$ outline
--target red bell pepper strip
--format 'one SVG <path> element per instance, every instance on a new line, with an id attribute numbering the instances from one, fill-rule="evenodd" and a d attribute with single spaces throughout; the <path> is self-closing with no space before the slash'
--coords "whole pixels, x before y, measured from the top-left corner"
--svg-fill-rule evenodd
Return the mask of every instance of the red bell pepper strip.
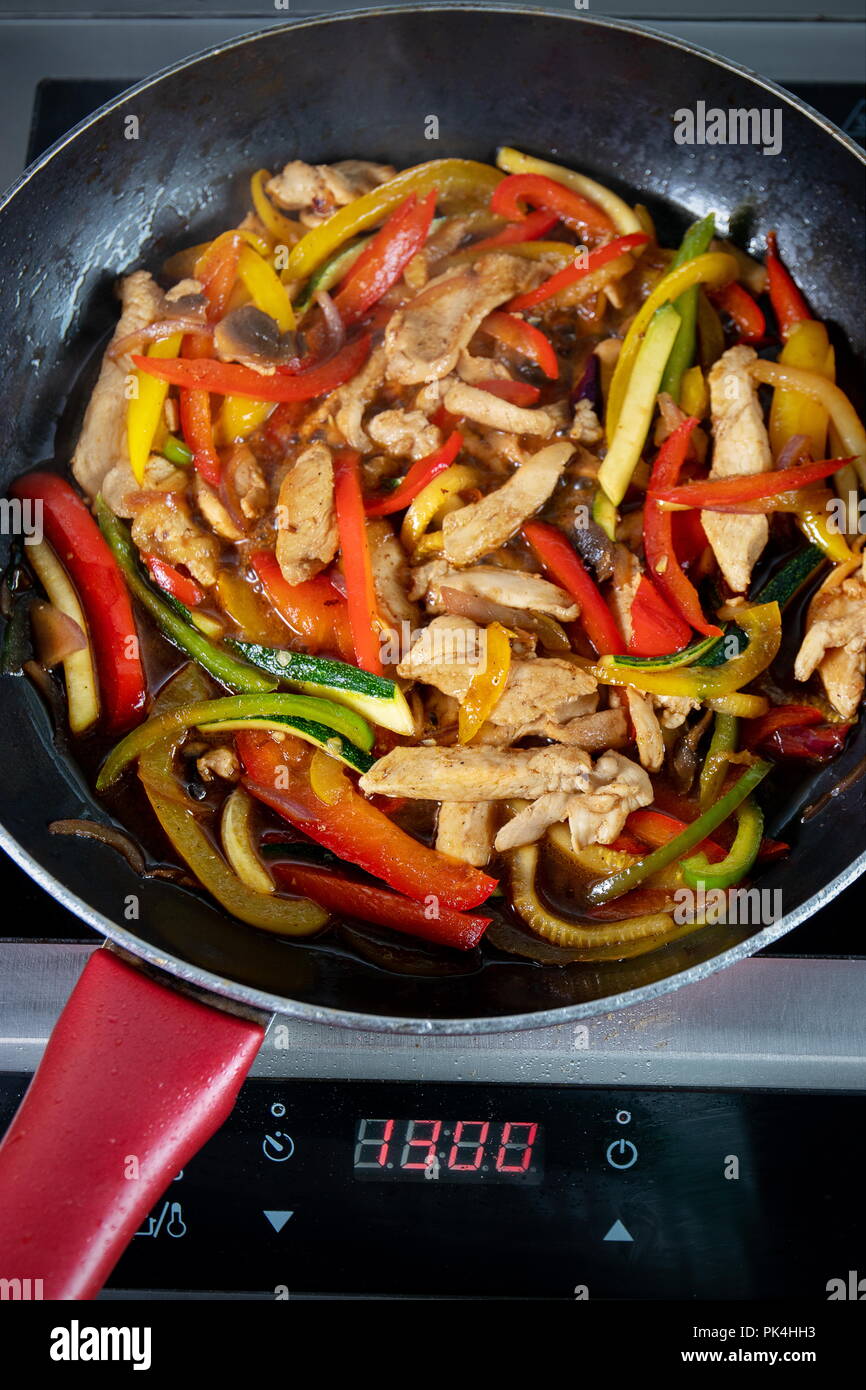
<path id="1" fill-rule="evenodd" d="M 851 728 L 851 724 L 824 724 L 807 727 L 803 725 L 777 729 L 764 740 L 761 748 L 771 757 L 775 756 L 783 759 L 800 760 L 820 763 L 828 761 L 837 756 L 844 746 Z"/>
<path id="2" fill-rule="evenodd" d="M 530 407 L 537 402 L 541 394 L 539 388 L 529 383 L 521 381 L 491 378 L 482 380 L 477 383 L 477 387 L 513 404 L 523 407 Z"/>
<path id="3" fill-rule="evenodd" d="M 250 558 L 250 563 L 268 599 L 277 613 L 311 653 L 334 650 L 343 658 L 351 658 L 353 650 L 345 601 L 324 574 L 296 585 L 290 585 L 284 578 L 273 552 L 255 552 Z"/>
<path id="4" fill-rule="evenodd" d="M 508 224 L 497 233 L 472 244 L 468 249 L 474 252 L 491 249 L 501 246 L 527 242 L 545 237 L 554 227 L 559 220 L 558 215 L 541 210 L 530 213 L 519 221 Z"/>
<path id="5" fill-rule="evenodd" d="M 267 401 L 286 402 L 310 400 L 333 390 L 354 376 L 368 357 L 371 344 L 370 335 L 364 335 L 348 343 L 328 360 L 315 366 L 289 374 L 280 369 L 272 376 L 267 376 L 242 365 L 210 359 L 160 359 L 135 355 L 132 360 L 136 367 L 182 388 L 198 389 L 222 395 L 239 395 Z"/>
<path id="6" fill-rule="evenodd" d="M 676 611 L 696 630 L 707 636 L 719 636 L 722 629 L 706 620 L 696 589 L 681 567 L 674 542 L 674 513 L 664 510 L 648 496 L 644 511 L 644 544 L 647 566 L 655 583 Z M 654 462 L 649 491 L 676 485 L 688 451 L 692 432 L 699 422 L 692 416 L 682 422 L 665 440 Z"/>
<path id="7" fill-rule="evenodd" d="M 190 608 L 197 606 L 203 601 L 204 595 L 203 591 L 195 581 L 164 561 L 157 554 L 143 554 L 142 557 L 152 578 L 158 587 Z"/>
<path id="8" fill-rule="evenodd" d="M 93 646 L 106 722 L 112 731 L 123 731 L 138 721 L 144 707 L 146 695 L 145 680 L 139 652 L 139 641 L 128 591 L 112 553 L 82 499 L 63 478 L 46 472 L 34 472 L 16 480 L 10 490 L 13 496 L 41 506 L 43 533 L 72 579 L 85 612 Z"/>
<path id="9" fill-rule="evenodd" d="M 331 913 L 387 927 L 399 932 L 460 950 L 471 950 L 478 945 L 490 922 L 490 918 L 463 914 L 452 909 L 440 907 L 436 917 L 428 917 L 424 907 L 416 901 L 382 888 L 336 876 L 333 871 L 294 863 L 282 863 L 271 860 L 269 864 L 281 887 L 313 900 Z"/>
<path id="10" fill-rule="evenodd" d="M 219 486 L 221 475 L 221 463 L 214 440 L 209 391 L 200 389 L 182 389 L 179 394 L 179 408 L 181 428 L 186 443 L 193 454 L 193 465 L 207 484 L 215 488 Z M 193 359 L 196 363 L 201 359 Z"/>
<path id="11" fill-rule="evenodd" d="M 720 289 L 708 291 L 708 296 L 717 309 L 722 310 L 732 321 L 739 331 L 741 341 L 745 343 L 757 343 L 765 337 L 766 325 L 764 314 L 752 296 L 738 282 L 732 282 Z"/>
<path id="12" fill-rule="evenodd" d="M 658 488 L 651 486 L 647 494 L 648 500 L 705 509 L 723 508 L 735 510 L 738 503 L 745 503 L 808 487 L 833 473 L 852 460 L 830 459 L 774 471 Z"/>
<path id="13" fill-rule="evenodd" d="M 656 848 L 667 844 L 684 830 L 689 822 L 684 821 L 653 809 L 646 808 L 631 812 L 626 821 L 626 829 L 637 837 L 646 845 Z M 714 840 L 707 839 L 695 849 L 694 853 L 704 852 L 711 862 L 717 862 L 725 858 L 727 850 Z"/>
<path id="14" fill-rule="evenodd" d="M 628 652 L 635 656 L 647 657 L 667 655 L 680 650 L 688 644 L 691 638 L 691 627 L 670 606 L 648 576 L 644 574 L 640 579 L 631 605 L 630 614 L 632 634 L 628 642 Z"/>
<path id="15" fill-rule="evenodd" d="M 754 749 L 761 745 L 776 730 L 793 726 L 807 726 L 820 723 L 825 719 L 820 710 L 813 706 L 797 705 L 784 705 L 772 708 L 764 715 L 751 720 L 743 721 L 741 733 L 741 742 L 746 749 Z"/>
<path id="16" fill-rule="evenodd" d="M 381 517 L 405 509 L 419 492 L 440 473 L 451 465 L 463 445 L 463 435 L 458 431 L 453 431 L 441 447 L 413 464 L 397 487 L 385 497 L 366 502 L 365 509 L 367 517 Z"/>
<path id="17" fill-rule="evenodd" d="M 428 234 L 436 203 L 437 191 L 433 188 L 421 201 L 414 192 L 395 209 L 352 266 L 333 301 L 347 327 L 362 318 L 398 280 L 410 260 L 422 247 Z"/>
<path id="18" fill-rule="evenodd" d="M 805 300 L 789 272 L 779 258 L 775 231 L 771 231 L 767 237 L 767 250 L 766 263 L 769 297 L 779 328 L 782 339 L 786 341 L 792 330 L 797 324 L 813 317 Z"/>
<path id="19" fill-rule="evenodd" d="M 204 294 L 208 300 L 208 320 L 215 323 L 225 314 L 236 279 L 239 257 L 244 241 L 238 232 L 230 232 L 217 237 L 197 261 L 195 269 Z"/>
<path id="20" fill-rule="evenodd" d="M 521 294 L 509 301 L 505 308 L 512 312 L 523 311 L 545 301 L 576 283 L 587 275 L 632 249 L 647 243 L 650 239 L 647 233 L 629 233 L 589 252 L 584 264 L 578 263 L 563 268 L 534 289 Z"/>
<path id="21" fill-rule="evenodd" d="M 356 663 L 360 668 L 379 675 L 383 674 L 377 613 L 377 602 L 366 525 L 366 520 L 359 473 L 359 454 L 344 450 L 336 456 L 334 472 L 334 499 L 340 543 L 342 568 L 345 581 L 349 623 L 351 628 Z"/>
<path id="22" fill-rule="evenodd" d="M 671 514 L 674 553 L 680 564 L 690 565 L 707 550 L 708 542 L 701 520 L 699 511 L 694 509 L 687 511 L 675 511 Z"/>
<path id="23" fill-rule="evenodd" d="M 623 654 L 626 648 L 613 615 L 580 558 L 562 533 L 549 523 L 532 521 L 524 524 L 522 534 L 536 553 L 543 566 L 558 584 L 570 594 L 581 607 L 579 620 L 598 654 Z"/>
<path id="24" fill-rule="evenodd" d="M 462 910 L 474 908 L 487 899 L 496 887 L 498 881 L 472 866 L 446 856 L 413 838 L 352 788 L 331 804 L 320 800 L 313 791 L 303 764 L 288 764 L 280 744 L 258 731 L 240 730 L 235 736 L 236 749 L 243 765 L 247 790 L 315 841 L 409 897 L 426 905 L 434 917 L 437 906 Z"/>
<path id="25" fill-rule="evenodd" d="M 493 311 L 481 322 L 480 331 L 489 334 L 497 341 L 532 360 L 550 380 L 556 380 L 559 374 L 559 365 L 552 344 L 541 330 L 515 315 L 501 311 Z"/>
<path id="26" fill-rule="evenodd" d="M 492 213 L 514 220 L 523 214 L 523 203 L 554 213 L 565 224 L 575 230 L 586 229 L 596 234 L 609 234 L 615 230 L 612 221 L 596 204 L 569 188 L 544 175 L 528 173 L 509 175 L 500 182 L 491 195 L 490 206 Z"/>

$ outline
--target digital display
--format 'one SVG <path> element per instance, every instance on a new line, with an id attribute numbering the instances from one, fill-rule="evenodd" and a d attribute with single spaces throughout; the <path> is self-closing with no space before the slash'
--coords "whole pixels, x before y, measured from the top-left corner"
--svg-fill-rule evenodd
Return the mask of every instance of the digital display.
<path id="1" fill-rule="evenodd" d="M 358 1179 L 539 1184 L 543 1175 L 543 1131 L 536 1122 L 509 1120 L 361 1118 L 356 1125 L 353 1167 L 354 1174 Z"/>

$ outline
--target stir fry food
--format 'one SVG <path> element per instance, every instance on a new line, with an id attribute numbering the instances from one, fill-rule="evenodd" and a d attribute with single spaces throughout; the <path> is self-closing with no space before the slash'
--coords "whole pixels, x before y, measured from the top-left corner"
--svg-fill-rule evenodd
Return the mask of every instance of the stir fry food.
<path id="1" fill-rule="evenodd" d="M 585 175 L 503 148 L 494 166 L 454 157 L 403 170 L 357 160 L 256 172 L 242 222 L 167 261 L 158 278 L 140 269 L 120 282 L 121 314 L 88 402 L 68 479 L 53 470 L 23 475 L 12 494 L 42 512 L 42 540 L 25 546 L 7 578 L 5 671 L 63 672 L 69 729 L 116 821 L 131 787 L 146 799 L 152 862 L 169 858 L 229 912 L 255 928 L 305 938 L 351 919 L 464 952 L 486 940 L 522 955 L 557 961 L 618 959 L 659 948 L 708 922 L 706 907 L 677 914 L 684 888 L 723 896 L 789 849 L 763 832 L 779 764 L 823 763 L 841 753 L 859 712 L 866 659 L 866 584 L 857 492 L 866 482 L 866 433 L 835 377 L 834 349 L 770 236 L 763 262 L 718 237 L 712 213 L 688 228 L 678 248 L 659 245 L 651 217 Z M 19 649 L 29 621 L 38 660 L 24 662 Z"/>

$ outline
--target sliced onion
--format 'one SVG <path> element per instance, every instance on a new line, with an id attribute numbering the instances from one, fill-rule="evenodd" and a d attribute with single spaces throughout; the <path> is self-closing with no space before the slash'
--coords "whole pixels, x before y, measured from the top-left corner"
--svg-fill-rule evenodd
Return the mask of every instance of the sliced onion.
<path id="1" fill-rule="evenodd" d="M 30 611 L 33 633 L 38 655 L 43 666 L 50 669 L 60 664 L 73 653 L 87 648 L 87 637 L 78 622 L 53 604 L 40 599 L 34 599 Z"/>
<path id="2" fill-rule="evenodd" d="M 209 336 L 213 334 L 213 326 L 206 324 L 203 319 L 191 316 L 179 316 L 158 321 L 126 335 L 110 345 L 107 354 L 114 361 L 145 342 L 158 341 L 178 333 L 192 333 Z"/>
<path id="3" fill-rule="evenodd" d="M 518 610 L 495 602 L 486 598 L 447 586 L 437 588 L 443 604 L 447 612 L 468 618 L 482 626 L 495 622 L 536 634 L 548 650 L 571 652 L 571 644 L 562 626 L 549 616 L 528 610 Z"/>
<path id="4" fill-rule="evenodd" d="M 806 435 L 798 434 L 790 437 L 780 451 L 775 461 L 775 469 L 786 469 L 798 465 L 809 454 L 809 440 Z"/>
<path id="5" fill-rule="evenodd" d="M 62 819 L 51 822 L 48 828 L 50 833 L 56 835 L 69 835 L 97 840 L 107 845 L 122 855 L 134 872 L 143 876 L 146 872 L 146 862 L 142 851 L 129 836 L 115 827 L 84 819 Z"/>
<path id="6" fill-rule="evenodd" d="M 339 311 L 329 293 L 319 290 L 314 297 L 315 301 L 321 310 L 327 333 L 327 342 L 321 356 L 326 357 L 332 357 L 345 343 L 345 326 Z"/>

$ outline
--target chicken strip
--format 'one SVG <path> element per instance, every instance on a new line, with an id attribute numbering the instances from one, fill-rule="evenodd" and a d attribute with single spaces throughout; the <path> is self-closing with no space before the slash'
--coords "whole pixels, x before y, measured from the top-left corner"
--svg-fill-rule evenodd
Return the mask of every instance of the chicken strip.
<path id="1" fill-rule="evenodd" d="M 367 426 L 367 433 L 374 442 L 394 457 L 416 460 L 422 458 L 435 451 L 442 442 L 441 431 L 427 420 L 426 416 L 419 410 L 406 410 L 394 409 L 384 411 L 372 417 Z"/>
<path id="2" fill-rule="evenodd" d="M 607 751 L 598 761 L 590 777 L 588 786 L 577 793 L 561 790 L 545 794 L 510 820 L 497 834 L 494 847 L 500 852 L 538 840 L 550 826 L 568 819 L 573 847 L 577 850 L 593 843 L 610 844 L 620 834 L 631 811 L 650 804 L 653 799 L 652 786 L 645 771 L 632 761 L 613 751 Z"/>
<path id="3" fill-rule="evenodd" d="M 390 381 L 406 385 L 435 381 L 449 374 L 457 363 L 461 349 L 466 347 L 485 316 L 500 304 L 537 283 L 542 276 L 538 266 L 514 256 L 497 252 L 482 257 L 471 265 L 448 271 L 432 280 L 407 304 L 392 315 L 385 332 L 386 375 Z"/>
<path id="4" fill-rule="evenodd" d="M 628 704 L 629 712 L 635 732 L 635 738 L 641 765 L 649 771 L 658 772 L 663 766 L 665 754 L 665 746 L 659 721 L 654 711 L 651 698 L 645 696 L 632 687 L 626 687 L 624 693 Z"/>
<path id="5" fill-rule="evenodd" d="M 562 423 L 561 412 L 551 408 L 528 409 L 514 404 L 476 386 L 456 381 L 445 393 L 443 403 L 446 410 L 456 417 L 464 417 L 484 426 L 507 432 L 532 435 L 548 439 Z"/>
<path id="6" fill-rule="evenodd" d="M 298 159 L 287 163 L 280 173 L 269 179 L 266 188 L 268 194 L 282 209 L 299 212 L 301 224 L 313 228 L 326 220 L 338 209 L 394 177 L 396 172 L 393 166 L 358 160 L 341 161 L 332 165 L 310 165 Z"/>
<path id="7" fill-rule="evenodd" d="M 578 748 L 550 747 L 537 749 L 447 748 L 421 746 L 395 748 L 378 761 L 359 781 L 364 792 L 419 799 L 464 802 L 493 801 L 515 797 L 534 799 L 549 791 L 578 791 L 591 787 L 592 765 L 589 754 Z"/>
<path id="8" fill-rule="evenodd" d="M 440 804 L 437 823 L 436 850 L 480 868 L 488 863 L 493 851 L 495 812 L 495 802 L 453 802 L 445 801 Z"/>
<path id="9" fill-rule="evenodd" d="M 515 471 L 504 484 L 493 492 L 445 516 L 442 523 L 445 557 L 453 566 L 465 567 L 502 546 L 514 535 L 521 525 L 541 507 L 551 494 L 574 450 L 572 444 L 563 442 L 546 446 Z"/>
<path id="10" fill-rule="evenodd" d="M 859 573 L 843 580 L 840 584 L 820 590 L 810 606 L 807 622 L 807 629 L 795 661 L 794 674 L 797 681 L 805 681 L 817 670 L 830 702 L 843 719 L 850 720 L 856 716 L 866 680 L 866 581 L 862 568 Z"/>
<path id="11" fill-rule="evenodd" d="M 463 570 L 453 570 L 444 561 L 432 561 L 426 568 L 424 592 L 426 606 L 429 612 L 443 611 L 441 589 L 448 588 L 471 594 L 516 610 L 547 614 L 564 623 L 577 619 L 579 609 L 568 594 L 556 585 L 535 574 L 493 566 L 476 566 Z"/>
<path id="12" fill-rule="evenodd" d="M 402 623 L 408 623 L 411 630 L 419 619 L 419 607 L 408 598 L 409 578 L 408 563 L 400 542 L 388 521 L 384 518 L 367 521 L 366 529 L 379 615 L 393 628 L 399 630 Z"/>
<path id="13" fill-rule="evenodd" d="M 112 346 L 131 334 L 148 326 L 160 317 L 163 303 L 162 293 L 152 277 L 144 271 L 135 271 L 120 282 L 121 314 L 110 344 L 103 358 L 99 375 L 86 410 L 80 435 L 72 457 L 72 475 L 91 499 L 101 491 L 115 511 L 121 505 L 123 496 L 139 486 L 130 469 L 126 436 L 127 397 L 126 393 L 127 379 L 134 369 L 128 352 L 115 360 L 110 355 Z"/>
<path id="14" fill-rule="evenodd" d="M 757 359 L 753 348 L 737 346 L 726 351 L 709 372 L 709 381 L 714 445 L 710 480 L 759 473 L 772 469 L 773 461 L 756 387 L 748 371 L 749 364 Z M 701 522 L 716 559 L 729 586 L 736 593 L 744 593 L 748 587 L 753 566 L 765 548 L 770 533 L 766 516 L 749 514 L 733 515 L 701 510 Z"/>
<path id="15" fill-rule="evenodd" d="M 131 530 L 132 540 L 142 554 L 155 554 L 175 566 L 181 565 L 203 586 L 210 587 L 216 583 L 220 546 L 215 536 L 198 525 L 191 515 L 189 505 L 184 495 L 176 492 L 170 493 L 149 492 L 134 495 L 134 518 Z"/>
<path id="16" fill-rule="evenodd" d="M 330 450 L 323 444 L 313 444 L 303 451 L 286 474 L 281 484 L 275 518 L 277 532 L 276 557 L 286 582 L 293 585 L 304 582 L 318 573 L 334 559 L 339 543 L 334 504 L 334 474 Z"/>

